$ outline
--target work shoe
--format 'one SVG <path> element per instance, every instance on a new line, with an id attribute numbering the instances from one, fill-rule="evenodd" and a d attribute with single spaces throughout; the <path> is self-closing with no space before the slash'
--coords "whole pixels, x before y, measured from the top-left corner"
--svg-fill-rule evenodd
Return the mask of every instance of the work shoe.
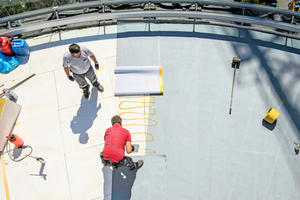
<path id="1" fill-rule="evenodd" d="M 296 146 L 294 148 L 296 156 L 297 154 L 298 156 L 299 152 L 300 147 L 299 143 L 294 142 L 294 143 Z"/>
<path id="2" fill-rule="evenodd" d="M 83 93 L 85 98 L 88 99 L 90 94 L 89 89 L 89 84 L 87 87 L 83 88 Z"/>
<path id="3" fill-rule="evenodd" d="M 137 168 L 140 169 L 143 165 L 144 164 L 143 160 L 138 160 L 136 163 Z"/>
<path id="4" fill-rule="evenodd" d="M 85 99 L 88 99 L 90 94 L 90 92 L 88 90 L 83 92 Z"/>
<path id="5" fill-rule="evenodd" d="M 104 91 L 104 87 L 99 83 L 99 85 L 97 87 L 100 92 L 103 92 Z"/>

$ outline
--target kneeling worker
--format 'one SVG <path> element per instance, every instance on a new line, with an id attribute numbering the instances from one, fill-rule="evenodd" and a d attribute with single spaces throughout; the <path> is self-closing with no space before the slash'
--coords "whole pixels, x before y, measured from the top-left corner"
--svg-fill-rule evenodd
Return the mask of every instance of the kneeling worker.
<path id="1" fill-rule="evenodd" d="M 109 164 L 110 163 L 113 167 L 117 168 L 119 167 L 126 166 L 131 170 L 142 167 L 143 163 L 143 159 L 136 162 L 133 162 L 132 158 L 125 156 L 125 147 L 126 145 L 126 150 L 129 155 L 133 150 L 134 150 L 132 145 L 131 147 L 131 136 L 130 132 L 126 129 L 122 127 L 122 120 L 120 116 L 116 115 L 111 118 L 111 121 L 112 127 L 108 128 L 105 133 L 104 139 L 105 141 L 105 145 L 103 151 L 100 155 L 102 162 L 105 166 Z"/>

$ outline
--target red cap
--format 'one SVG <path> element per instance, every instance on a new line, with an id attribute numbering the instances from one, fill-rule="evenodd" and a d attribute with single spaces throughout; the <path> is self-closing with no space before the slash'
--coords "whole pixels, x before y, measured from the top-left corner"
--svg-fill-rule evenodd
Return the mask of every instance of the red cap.
<path id="1" fill-rule="evenodd" d="M 3 93 L 5 93 L 5 90 L 3 90 Z"/>

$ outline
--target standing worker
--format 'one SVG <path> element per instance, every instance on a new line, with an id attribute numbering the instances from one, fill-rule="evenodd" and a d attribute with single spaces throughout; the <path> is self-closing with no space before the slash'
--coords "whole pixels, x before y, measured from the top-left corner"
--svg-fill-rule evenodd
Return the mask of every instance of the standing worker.
<path id="1" fill-rule="evenodd" d="M 134 148 L 135 147 L 131 146 L 131 137 L 130 132 L 126 129 L 122 127 L 122 120 L 120 116 L 116 115 L 111 118 L 111 121 L 112 127 L 108 128 L 105 133 L 104 139 L 105 141 L 105 145 L 103 151 L 100 155 L 102 162 L 105 166 L 109 164 L 113 166 L 113 167 L 117 169 L 119 167 L 126 166 L 131 170 L 142 167 L 143 163 L 143 159 L 136 162 L 133 162 L 132 158 L 125 156 L 125 147 L 126 145 L 126 150 L 129 155 L 133 150 L 134 152 Z"/>
<path id="2" fill-rule="evenodd" d="M 87 82 L 85 78 L 88 78 L 93 86 L 94 86 L 101 92 L 105 91 L 104 90 L 103 86 L 98 82 L 97 77 L 91 65 L 91 63 L 88 57 L 92 59 L 95 64 L 95 69 L 97 70 L 99 69 L 99 65 L 97 60 L 94 54 L 87 48 L 83 46 L 80 47 L 79 45 L 74 43 L 69 46 L 69 51 L 64 54 L 63 59 L 63 64 L 64 70 L 66 74 L 70 81 L 76 81 L 81 89 L 83 89 L 83 93 L 85 98 L 88 99 L 90 94 L 89 89 L 90 85 Z M 70 74 L 71 71 L 73 74 L 73 78 Z"/>

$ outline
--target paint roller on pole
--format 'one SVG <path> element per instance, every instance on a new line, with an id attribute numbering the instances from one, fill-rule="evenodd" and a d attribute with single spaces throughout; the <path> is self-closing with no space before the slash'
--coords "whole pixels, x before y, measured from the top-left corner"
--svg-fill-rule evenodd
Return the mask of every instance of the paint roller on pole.
<path id="1" fill-rule="evenodd" d="M 234 72 L 233 81 L 232 88 L 231 97 L 230 108 L 229 113 L 231 116 L 232 106 L 233 95 L 234 87 L 235 79 L 237 66 L 239 66 L 241 61 L 241 59 L 236 57 L 234 57 L 232 61 L 232 63 L 235 67 L 234 68 Z"/>
<path id="2" fill-rule="evenodd" d="M 8 89 L 13 90 L 14 89 L 26 81 L 34 76 L 36 74 L 33 74 L 31 75 L 20 82 Z M 0 95 L 0 99 L 3 95 L 4 97 L 4 93 L 3 91 Z"/>

